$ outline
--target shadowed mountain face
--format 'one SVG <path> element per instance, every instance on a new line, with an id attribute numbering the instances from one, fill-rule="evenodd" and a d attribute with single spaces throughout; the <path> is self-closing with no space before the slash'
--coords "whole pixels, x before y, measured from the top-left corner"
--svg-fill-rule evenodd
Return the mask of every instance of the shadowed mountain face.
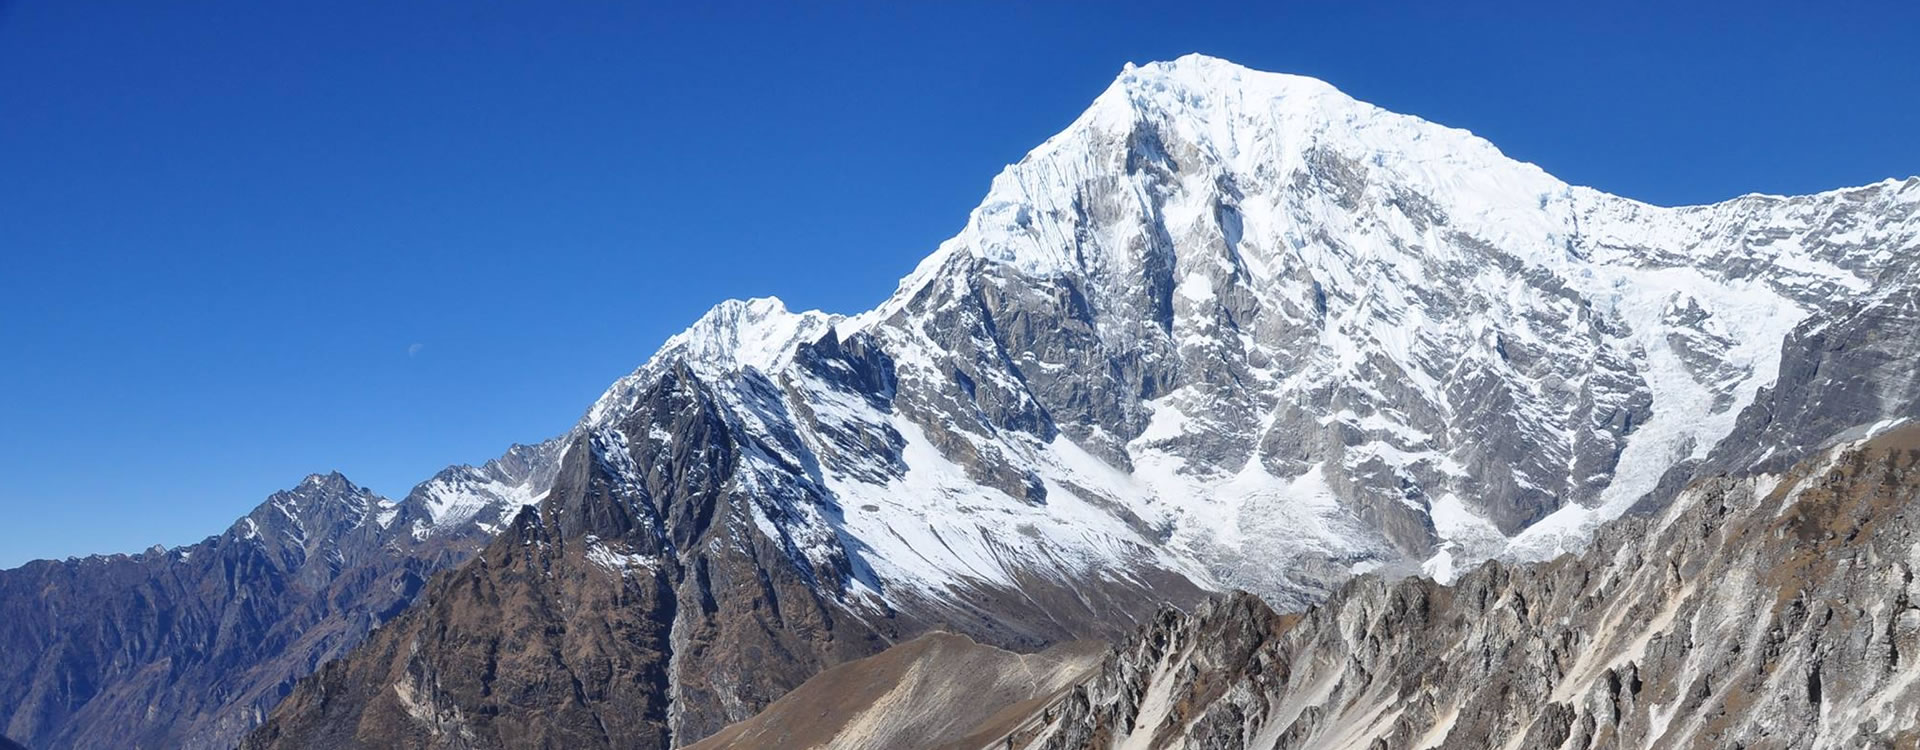
<path id="1" fill-rule="evenodd" d="M 223 535 L 178 550 L 57 562 L 41 561 L 0 574 L 0 597 L 9 614 L 0 625 L 0 659 L 9 678 L 0 689 L 0 706 L 8 707 L 6 732 L 39 747 L 214 747 L 230 745 L 315 662 L 341 655 L 374 621 L 402 610 L 430 571 L 463 556 L 448 552 L 403 556 L 378 544 L 378 524 L 369 523 L 382 500 L 337 475 L 313 476 L 291 491 L 279 493 Z M 170 688 L 191 684 L 192 692 Z"/>
<path id="2" fill-rule="evenodd" d="M 1617 521 L 1583 555 L 1517 567 L 1489 563 L 1448 588 L 1423 579 L 1354 581 L 1296 622 L 1243 595 L 1184 616 L 1169 612 L 1107 660 L 1098 674 L 1026 721 L 1007 748 L 1380 748 L 1897 748 L 1920 743 L 1920 587 L 1914 576 L 1920 549 L 1920 427 L 1906 426 L 1863 442 L 1845 444 L 1776 475 L 1710 479 L 1693 486 L 1659 516 Z"/>
<path id="3" fill-rule="evenodd" d="M 451 468 L 396 504 L 333 474 L 311 476 L 293 489 L 277 493 L 221 535 L 173 550 L 33 563 L 0 574 L 0 675 L 0 730 L 36 748 L 232 748 L 293 686 L 319 664 L 344 654 L 374 626 L 406 609 L 432 573 L 463 561 L 477 551 L 506 504 L 469 502 L 467 508 L 450 508 L 441 497 L 476 499 L 505 488 L 545 482 L 548 447 L 516 447 L 507 457 L 484 466 Z"/>

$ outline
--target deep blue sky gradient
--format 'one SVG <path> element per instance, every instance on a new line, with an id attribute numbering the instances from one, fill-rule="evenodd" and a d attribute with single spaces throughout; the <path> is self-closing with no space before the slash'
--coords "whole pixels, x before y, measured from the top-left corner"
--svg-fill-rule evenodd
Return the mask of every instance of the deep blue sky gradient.
<path id="1" fill-rule="evenodd" d="M 1920 173 L 1920 16 L 1910 3 L 1514 3 L 1261 3 L 1255 8 L 1181 3 L 1018 5 L 891 3 L 860 6 L 506 2 L 118 3 L 43 0 L 0 7 L 0 563 L 191 542 L 220 530 L 270 492 L 332 468 L 395 498 L 447 463 L 476 462 L 564 430 L 606 385 L 721 298 L 776 294 L 795 306 L 854 312 L 880 301 L 918 260 L 959 227 L 995 172 L 1068 123 L 1128 63 L 1202 51 L 1258 68 L 1316 75 L 1372 103 L 1471 130 L 1573 182 L 1659 203 L 1709 202 L 1746 192 L 1801 193 Z"/>

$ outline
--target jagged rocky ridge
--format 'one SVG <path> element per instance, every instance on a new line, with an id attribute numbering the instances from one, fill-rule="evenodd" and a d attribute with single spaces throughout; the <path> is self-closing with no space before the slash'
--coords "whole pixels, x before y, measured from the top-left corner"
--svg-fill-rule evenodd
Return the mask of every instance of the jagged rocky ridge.
<path id="1" fill-rule="evenodd" d="M 451 467 L 394 503 L 335 474 L 310 476 L 294 488 L 275 494 L 220 535 L 170 550 L 33 563 L 0 573 L 0 675 L 0 732 L 40 750 L 107 747 L 224 750 L 231 747 L 318 664 L 343 655 L 373 627 L 405 610 L 433 572 L 462 562 L 478 550 L 504 517 L 539 495 L 550 479 L 554 445 L 520 446 L 481 467 Z"/>
<path id="2" fill-rule="evenodd" d="M 1184 615 L 1170 611 L 1110 655 L 1098 674 L 1039 712 L 999 748 L 1182 748 L 1187 750 L 1332 748 L 1891 748 L 1920 744 L 1920 582 L 1920 426 L 1908 425 L 1860 442 L 1847 443 L 1777 474 L 1703 479 L 1659 515 L 1615 521 L 1584 554 L 1516 567 L 1492 562 L 1447 587 L 1426 579 L 1358 578 L 1303 616 L 1280 616 L 1255 597 L 1241 594 Z"/>

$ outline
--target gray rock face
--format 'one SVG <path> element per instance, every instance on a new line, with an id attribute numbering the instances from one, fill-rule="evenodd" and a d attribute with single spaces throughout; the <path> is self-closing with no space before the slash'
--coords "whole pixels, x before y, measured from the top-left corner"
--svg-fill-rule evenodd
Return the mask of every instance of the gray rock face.
<path id="1" fill-rule="evenodd" d="M 1704 480 L 1658 516 L 1618 520 L 1583 555 L 1517 567 L 1489 563 L 1448 588 L 1425 579 L 1359 578 L 1304 616 L 1279 616 L 1256 598 L 1240 594 L 1185 615 L 1168 612 L 1108 657 L 1099 674 L 1034 715 L 999 748 L 1184 748 L 1188 750 L 1310 748 L 1893 748 L 1920 742 L 1920 609 L 1913 569 L 1920 561 L 1920 427 L 1907 426 L 1865 441 L 1843 444 L 1779 474 Z"/>
<path id="2" fill-rule="evenodd" d="M 1749 467 L 1776 472 L 1824 442 L 1817 436 L 1858 437 L 1847 431 L 1920 414 L 1920 321 L 1920 288 L 1911 279 L 1886 279 L 1886 292 L 1868 300 L 1842 305 L 1797 327 L 1786 342 L 1779 379 L 1743 414 L 1733 434 L 1707 460 L 1709 469 L 1725 471 Z"/>

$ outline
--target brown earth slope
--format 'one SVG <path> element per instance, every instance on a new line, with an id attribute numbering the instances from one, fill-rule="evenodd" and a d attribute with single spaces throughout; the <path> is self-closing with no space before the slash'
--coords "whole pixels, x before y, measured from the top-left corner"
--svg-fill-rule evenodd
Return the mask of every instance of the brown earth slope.
<path id="1" fill-rule="evenodd" d="M 984 645 L 960 635 L 933 632 L 873 656 L 823 671 L 751 719 L 732 726 L 692 746 L 688 750 L 748 750 L 758 748 L 873 750 L 961 746 L 970 738 L 983 742 L 1005 734 L 1019 718 L 1095 668 L 1107 647 L 1090 642 L 1068 643 L 1038 654 L 1020 654 Z"/>

